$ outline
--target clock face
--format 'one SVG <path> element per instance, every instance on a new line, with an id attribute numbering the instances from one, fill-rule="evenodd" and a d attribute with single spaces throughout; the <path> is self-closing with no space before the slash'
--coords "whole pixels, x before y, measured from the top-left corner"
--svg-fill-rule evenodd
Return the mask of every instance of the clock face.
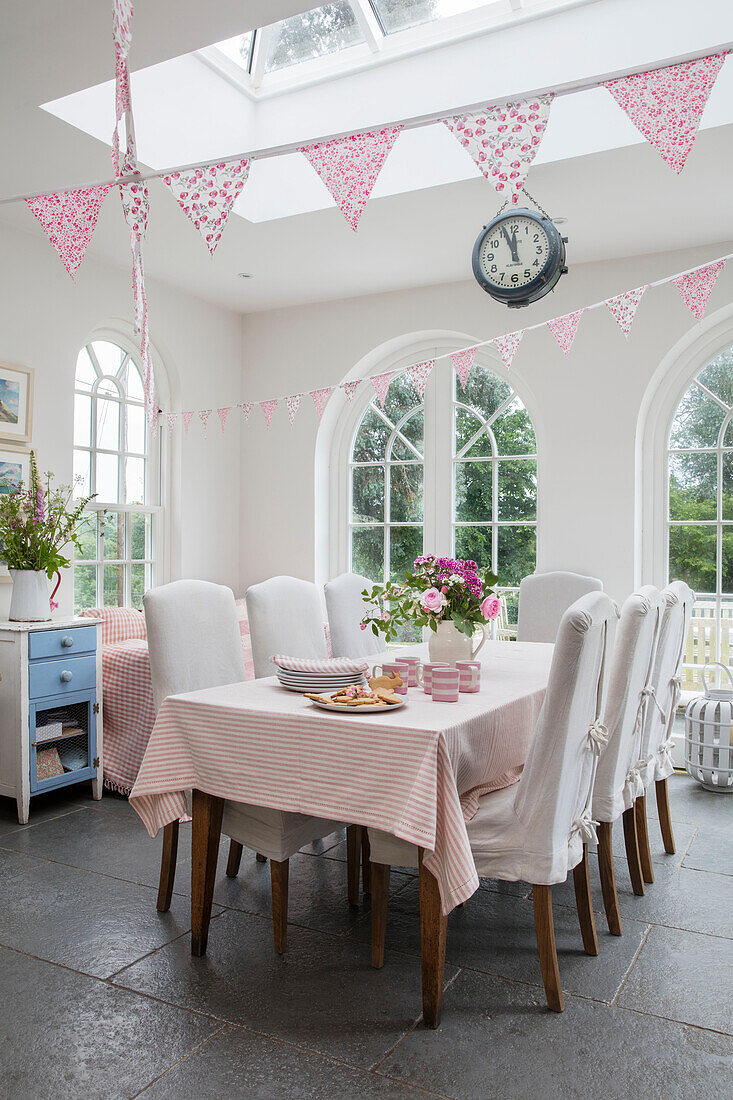
<path id="1" fill-rule="evenodd" d="M 519 214 L 501 219 L 484 238 L 478 253 L 478 262 L 482 273 L 487 282 L 499 288 L 521 288 L 527 286 L 541 274 L 547 262 L 550 251 L 550 242 L 543 226 L 536 220 Z"/>

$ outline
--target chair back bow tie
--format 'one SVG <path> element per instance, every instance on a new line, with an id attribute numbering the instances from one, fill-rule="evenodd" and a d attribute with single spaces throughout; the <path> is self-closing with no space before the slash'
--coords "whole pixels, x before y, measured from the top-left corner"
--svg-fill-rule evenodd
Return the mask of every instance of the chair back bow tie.
<path id="1" fill-rule="evenodd" d="M 593 819 L 587 811 L 584 811 L 582 815 L 573 821 L 570 831 L 570 841 L 576 835 L 580 836 L 584 844 L 597 843 L 597 834 L 596 830 L 598 822 Z"/>
<path id="2" fill-rule="evenodd" d="M 671 753 L 674 743 L 674 739 L 671 737 L 664 741 L 660 746 L 657 752 L 658 759 L 661 766 L 664 767 L 665 765 L 673 768 L 674 764 Z"/>
<path id="3" fill-rule="evenodd" d="M 642 700 L 651 699 L 658 711 L 662 721 L 666 726 L 667 717 L 656 696 L 655 686 L 647 684 L 641 691 Z"/>
<path id="4" fill-rule="evenodd" d="M 627 808 L 639 797 L 645 793 L 645 789 L 641 772 L 639 765 L 635 765 L 630 770 L 626 779 Z"/>
<path id="5" fill-rule="evenodd" d="M 597 720 L 590 725 L 588 732 L 588 745 L 596 757 L 599 757 L 609 741 L 609 732 L 606 726 Z"/>

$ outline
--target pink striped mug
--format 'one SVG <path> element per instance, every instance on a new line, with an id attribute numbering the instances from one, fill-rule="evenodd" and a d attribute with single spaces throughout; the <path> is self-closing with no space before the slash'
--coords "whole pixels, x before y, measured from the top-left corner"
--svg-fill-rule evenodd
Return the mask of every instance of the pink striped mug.
<path id="1" fill-rule="evenodd" d="M 459 696 L 460 673 L 457 668 L 448 667 L 433 668 L 432 675 L 432 700 L 440 702 L 458 702 Z"/>
<path id="2" fill-rule="evenodd" d="M 456 667 L 460 674 L 459 681 L 459 691 L 473 693 L 480 691 L 481 671 L 481 663 L 477 661 L 456 661 Z"/>
<path id="3" fill-rule="evenodd" d="M 401 686 L 394 686 L 394 691 L 399 694 L 407 694 L 408 687 L 407 676 L 407 672 L 405 666 L 394 662 L 385 662 L 381 665 L 375 665 L 372 669 L 372 677 L 376 677 L 380 675 L 390 676 L 399 675 L 402 680 Z"/>
<path id="4" fill-rule="evenodd" d="M 419 686 L 419 671 L 421 664 L 421 659 L 418 657 L 400 657 L 395 659 L 395 663 L 404 666 L 406 670 L 403 674 L 403 679 L 407 680 L 408 687 L 415 687 Z"/>
<path id="5" fill-rule="evenodd" d="M 418 677 L 418 686 L 422 687 L 425 694 L 431 695 L 432 690 L 432 679 L 433 671 L 437 668 L 447 668 L 452 667 L 446 662 L 424 662 L 421 667 Z"/>

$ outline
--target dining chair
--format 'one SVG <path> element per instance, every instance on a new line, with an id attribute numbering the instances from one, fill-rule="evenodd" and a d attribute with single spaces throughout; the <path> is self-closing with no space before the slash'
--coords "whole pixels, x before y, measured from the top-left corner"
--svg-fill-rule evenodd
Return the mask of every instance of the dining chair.
<path id="1" fill-rule="evenodd" d="M 227 587 L 200 580 L 180 580 L 148 591 L 143 599 L 149 647 L 153 692 L 156 713 L 167 696 L 246 680 L 239 623 L 232 591 Z M 243 844 L 270 859 L 274 944 L 276 952 L 283 953 L 286 948 L 289 858 L 305 844 L 329 835 L 343 826 L 338 822 L 227 800 L 224 804 L 222 832 L 232 840 L 226 874 L 232 877 L 237 873 Z M 179 825 L 177 821 L 165 826 L 157 909 L 162 913 L 169 909 L 174 885 Z"/>
<path id="2" fill-rule="evenodd" d="M 277 576 L 247 588 L 246 601 L 255 674 L 257 678 L 274 675 L 276 669 L 270 658 L 278 652 L 293 657 L 326 658 L 327 652 L 324 619 L 319 591 L 314 583 L 288 576 Z"/>
<path id="3" fill-rule="evenodd" d="M 618 613 L 612 600 L 600 591 L 580 597 L 562 616 L 554 651 L 546 694 L 520 782 L 482 796 L 475 816 L 466 826 L 478 876 L 513 881 L 525 881 L 532 884 L 536 938 L 548 1008 L 562 1012 L 564 1004 L 556 951 L 552 910 L 552 885 L 563 882 L 572 869 L 582 941 L 587 955 L 599 954 L 588 875 L 588 843 L 597 839 L 590 808 L 597 764 L 608 734 L 601 722 L 608 632 Z M 369 829 L 372 857 L 372 966 L 383 965 L 390 865 L 417 866 L 417 848 L 384 832 Z"/>
<path id="4" fill-rule="evenodd" d="M 373 582 L 360 574 L 345 572 L 323 585 L 329 626 L 333 657 L 369 657 L 386 652 L 386 645 L 380 637 L 375 636 L 371 629 L 361 629 L 361 621 L 368 609 L 361 592 L 372 587 Z"/>
<path id="5" fill-rule="evenodd" d="M 518 613 L 517 640 L 521 642 L 554 642 L 564 613 L 574 602 L 587 593 L 603 590 L 603 582 L 598 579 L 566 571 L 555 571 L 538 574 L 533 574 L 523 578 L 520 583 Z"/>
<path id="6" fill-rule="evenodd" d="M 671 755 L 673 722 L 681 693 L 681 666 L 695 598 L 694 593 L 685 582 L 676 580 L 661 591 L 665 606 L 660 630 L 655 663 L 651 679 L 656 706 L 647 708 L 642 736 L 639 758 L 636 767 L 644 788 L 635 801 L 635 807 L 639 849 L 644 881 L 651 884 L 654 880 L 653 868 L 648 835 L 646 804 L 646 793 L 654 782 L 660 827 L 665 851 L 670 855 L 676 851 L 670 810 L 667 778 L 675 771 Z"/>
<path id="7" fill-rule="evenodd" d="M 633 892 L 640 896 L 645 892 L 636 825 L 635 799 L 644 789 L 635 765 L 639 757 L 642 733 L 648 707 L 655 706 L 652 677 L 664 607 L 664 602 L 658 588 L 645 586 L 628 597 L 622 607 L 616 635 L 603 722 L 608 731 L 608 742 L 599 760 L 593 793 L 592 816 L 597 823 L 599 868 L 604 906 L 609 931 L 614 935 L 623 934 L 616 887 L 612 840 L 613 824 L 622 816 L 627 859 Z"/>

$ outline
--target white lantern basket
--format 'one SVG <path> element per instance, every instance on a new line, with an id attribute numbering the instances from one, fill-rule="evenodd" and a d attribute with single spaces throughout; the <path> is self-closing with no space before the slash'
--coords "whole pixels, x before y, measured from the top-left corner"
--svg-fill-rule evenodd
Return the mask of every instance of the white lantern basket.
<path id="1" fill-rule="evenodd" d="M 688 703 L 685 714 L 685 764 L 687 772 L 708 790 L 719 792 L 733 792 L 733 676 L 727 666 L 715 662 L 705 666 L 702 672 L 704 694 L 696 696 Z M 716 667 L 724 669 L 730 683 L 730 687 L 709 688 L 705 675 L 706 671 Z"/>

